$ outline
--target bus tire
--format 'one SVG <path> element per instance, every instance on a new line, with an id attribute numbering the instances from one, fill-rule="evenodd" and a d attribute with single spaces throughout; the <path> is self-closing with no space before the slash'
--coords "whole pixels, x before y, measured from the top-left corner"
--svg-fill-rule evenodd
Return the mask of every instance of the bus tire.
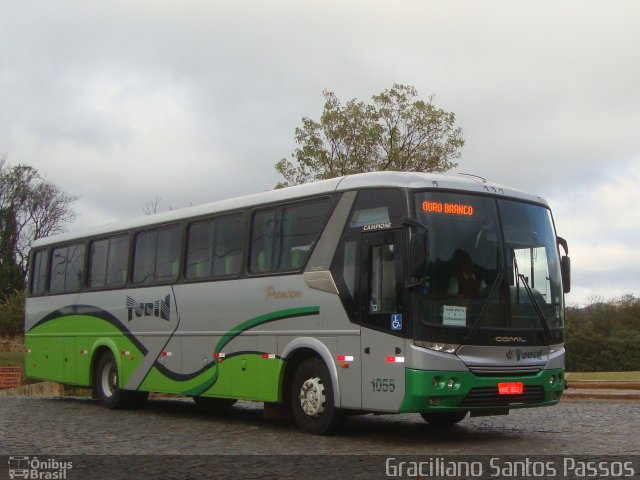
<path id="1" fill-rule="evenodd" d="M 443 428 L 451 427 L 458 423 L 465 418 L 468 412 L 466 410 L 461 412 L 447 412 L 425 413 L 420 414 L 426 422 L 427 421 L 431 426 Z"/>
<path id="2" fill-rule="evenodd" d="M 208 409 L 221 408 L 234 406 L 238 399 L 228 398 L 206 397 L 204 396 L 194 396 L 193 399 L 197 406 L 201 408 Z"/>
<path id="3" fill-rule="evenodd" d="M 345 414 L 335 407 L 333 385 L 327 368 L 323 361 L 318 358 L 309 358 L 300 364 L 294 375 L 291 390 L 291 403 L 294 417 L 300 429 L 308 433 L 316 435 L 327 435 L 337 432 L 345 422 Z"/>
<path id="4" fill-rule="evenodd" d="M 96 367 L 94 378 L 94 387 L 96 396 L 101 404 L 105 407 L 111 409 L 119 409 L 140 407 L 144 404 L 148 396 L 148 392 L 130 391 L 119 388 L 119 374 L 116 361 L 112 353 L 108 351 L 101 356 Z"/>

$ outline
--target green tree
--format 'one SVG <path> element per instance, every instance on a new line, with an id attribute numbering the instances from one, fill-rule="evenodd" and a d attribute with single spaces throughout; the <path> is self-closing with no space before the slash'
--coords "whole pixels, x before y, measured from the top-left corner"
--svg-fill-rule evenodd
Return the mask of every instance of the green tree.
<path id="1" fill-rule="evenodd" d="M 640 341 L 640 300 L 631 294 L 605 301 L 601 299 L 594 303 L 583 308 L 567 308 L 566 325 L 566 366 L 568 371 L 635 371 L 640 370 L 640 350 L 636 347 Z"/>
<path id="2" fill-rule="evenodd" d="M 43 179 L 35 168 L 22 164 L 12 166 L 7 161 L 6 156 L 1 156 L 0 164 L 0 293 L 8 295 L 23 288 L 28 268 L 28 255 L 32 242 L 39 238 L 62 232 L 66 224 L 76 218 L 72 205 L 78 198 L 63 191 L 58 187 Z"/>
<path id="3" fill-rule="evenodd" d="M 375 171 L 390 171 L 444 172 L 456 166 L 454 160 L 460 157 L 460 150 L 464 143 L 461 128 L 455 126 L 455 115 L 438 108 L 433 104 L 433 95 L 425 101 L 418 98 L 418 93 L 414 87 L 395 83 L 392 88 L 373 96 L 370 104 L 352 98 L 343 106 L 332 91 L 324 91 L 324 109 L 319 122 L 304 116 L 301 127 L 295 129 L 295 141 L 298 146 L 292 154 L 290 160 L 284 158 L 275 164 L 276 171 L 284 177 L 284 181 L 277 184 L 278 188 L 351 174 Z"/>
<path id="4" fill-rule="evenodd" d="M 24 289 L 24 278 L 20 267 L 16 261 L 17 231 L 14 212 L 10 208 L 0 209 L 0 300 L 15 291 Z"/>

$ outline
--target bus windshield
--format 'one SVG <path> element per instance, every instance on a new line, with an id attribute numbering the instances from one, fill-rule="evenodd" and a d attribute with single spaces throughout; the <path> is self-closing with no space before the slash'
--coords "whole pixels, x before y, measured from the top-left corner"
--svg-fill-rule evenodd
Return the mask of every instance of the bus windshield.
<path id="1" fill-rule="evenodd" d="M 543 206 L 485 196 L 437 192 L 420 192 L 416 194 L 416 219 L 428 228 L 428 254 L 427 277 L 423 288 L 414 293 L 413 307 L 419 321 L 414 332 L 419 340 L 434 340 L 438 331 L 456 329 L 462 334 L 457 339 L 470 338 L 477 330 L 543 330 L 548 337 L 549 331 L 563 327 L 563 298 L 557 244 L 550 211 Z"/>

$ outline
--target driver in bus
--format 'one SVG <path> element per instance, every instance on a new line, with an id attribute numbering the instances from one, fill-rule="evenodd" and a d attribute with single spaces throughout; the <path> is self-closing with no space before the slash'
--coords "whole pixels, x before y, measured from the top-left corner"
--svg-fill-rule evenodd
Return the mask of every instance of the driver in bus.
<path id="1" fill-rule="evenodd" d="M 477 267 L 474 263 L 469 253 L 458 248 L 454 253 L 451 260 L 454 272 L 449 281 L 447 295 L 457 296 L 463 298 L 475 298 L 479 297 L 480 291 L 487 287 L 486 283 L 480 276 Z"/>

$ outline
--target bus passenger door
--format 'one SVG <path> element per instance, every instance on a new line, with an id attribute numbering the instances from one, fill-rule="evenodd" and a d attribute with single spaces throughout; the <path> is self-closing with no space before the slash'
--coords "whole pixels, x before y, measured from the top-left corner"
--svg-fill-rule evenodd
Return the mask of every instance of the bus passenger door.
<path id="1" fill-rule="evenodd" d="M 362 408 L 380 411 L 397 411 L 404 397 L 405 384 L 404 341 L 403 335 L 407 330 L 404 308 L 402 230 L 395 229 L 362 234 L 359 290 L 359 303 L 361 324 L 362 374 Z"/>

